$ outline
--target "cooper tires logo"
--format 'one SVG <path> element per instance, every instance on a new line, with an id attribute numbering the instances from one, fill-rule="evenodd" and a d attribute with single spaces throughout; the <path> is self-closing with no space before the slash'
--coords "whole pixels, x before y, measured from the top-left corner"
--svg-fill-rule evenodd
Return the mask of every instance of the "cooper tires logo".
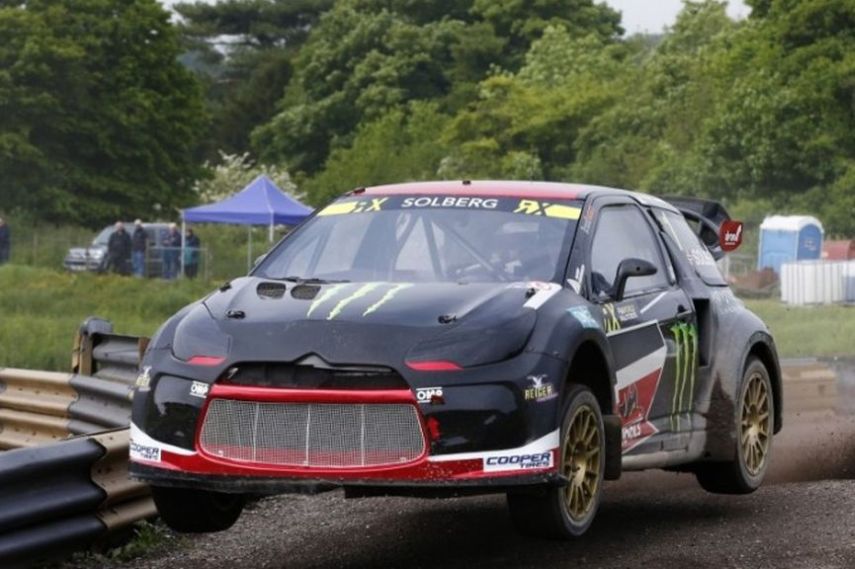
<path id="1" fill-rule="evenodd" d="M 550 451 L 536 453 L 512 455 L 491 456 L 484 458 L 484 470 L 487 472 L 549 468 L 553 466 L 553 453 Z"/>

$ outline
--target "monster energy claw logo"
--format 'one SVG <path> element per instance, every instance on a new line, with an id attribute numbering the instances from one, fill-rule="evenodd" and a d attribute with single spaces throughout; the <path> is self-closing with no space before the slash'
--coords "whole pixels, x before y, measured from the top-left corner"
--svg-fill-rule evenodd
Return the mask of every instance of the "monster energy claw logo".
<path id="1" fill-rule="evenodd" d="M 328 288 L 311 303 L 306 316 L 310 318 L 323 304 L 336 300 L 335 304 L 327 304 L 328 312 L 325 319 L 332 320 L 339 316 L 347 306 L 361 298 L 371 295 L 383 287 L 389 287 L 379 299 L 364 310 L 361 316 L 366 316 L 375 312 L 394 298 L 400 292 L 414 285 L 410 283 L 403 283 L 397 284 L 372 282 L 360 285 L 338 284 Z M 350 292 L 345 297 L 339 297 L 339 293 Z"/>
<path id="2" fill-rule="evenodd" d="M 610 333 L 619 331 L 621 329 L 621 325 L 617 315 L 615 305 L 610 303 L 605 305 L 602 307 L 603 313 L 603 325 L 607 334 Z"/>
<path id="3" fill-rule="evenodd" d="M 670 420 L 672 431 L 681 431 L 681 421 L 683 414 L 690 412 L 693 399 L 696 367 L 698 340 L 696 325 L 679 322 L 670 327 L 676 344 L 675 381 Z"/>

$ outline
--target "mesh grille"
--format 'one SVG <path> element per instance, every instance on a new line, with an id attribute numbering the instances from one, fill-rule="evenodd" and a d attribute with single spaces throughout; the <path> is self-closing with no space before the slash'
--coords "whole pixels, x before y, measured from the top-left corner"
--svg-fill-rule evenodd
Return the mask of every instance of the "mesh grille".
<path id="1" fill-rule="evenodd" d="M 417 411 L 412 404 L 329 404 L 307 403 L 263 403 L 216 399 L 211 402 L 202 427 L 201 447 L 210 454 L 232 460 L 292 466 L 340 468 L 402 464 L 414 460 L 424 452 L 424 440 Z"/>

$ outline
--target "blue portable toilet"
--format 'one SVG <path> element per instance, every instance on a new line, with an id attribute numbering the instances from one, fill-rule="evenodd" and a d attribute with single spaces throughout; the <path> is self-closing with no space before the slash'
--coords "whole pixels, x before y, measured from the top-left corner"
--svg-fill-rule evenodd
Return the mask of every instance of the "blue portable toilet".
<path id="1" fill-rule="evenodd" d="M 758 269 L 771 268 L 780 275 L 781 264 L 802 260 L 817 260 L 821 258 L 824 231 L 819 220 L 811 216 L 776 216 L 765 217 L 760 227 Z"/>

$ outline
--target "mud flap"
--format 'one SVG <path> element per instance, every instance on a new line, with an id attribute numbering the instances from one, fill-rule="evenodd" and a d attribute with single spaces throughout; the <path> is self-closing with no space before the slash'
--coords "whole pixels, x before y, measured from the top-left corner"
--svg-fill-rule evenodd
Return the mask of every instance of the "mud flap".
<path id="1" fill-rule="evenodd" d="M 621 477 L 622 465 L 622 424 L 619 415 L 603 415 L 603 420 L 606 443 L 606 457 L 604 477 L 607 480 L 617 480 Z"/>

